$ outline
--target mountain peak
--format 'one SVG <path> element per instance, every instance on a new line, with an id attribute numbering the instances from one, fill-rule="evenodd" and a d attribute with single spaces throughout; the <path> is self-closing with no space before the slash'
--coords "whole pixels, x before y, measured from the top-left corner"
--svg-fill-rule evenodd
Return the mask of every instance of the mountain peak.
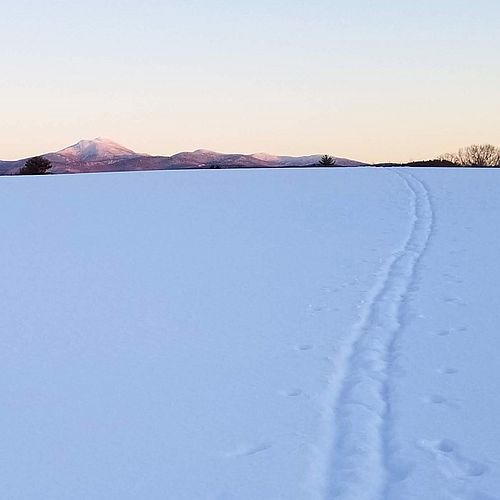
<path id="1" fill-rule="evenodd" d="M 280 157 L 275 155 L 270 154 L 263 152 L 259 153 L 255 153 L 251 155 L 254 158 L 264 161 L 279 161 Z"/>
<path id="2" fill-rule="evenodd" d="M 109 139 L 102 137 L 98 137 L 91 140 L 81 140 L 75 144 L 57 152 L 57 154 L 66 158 L 67 159 L 77 161 L 98 161 L 135 156 L 137 155 L 135 152 Z"/>
<path id="3" fill-rule="evenodd" d="M 206 149 L 198 149 L 194 151 L 194 153 L 199 154 L 221 154 L 214 151 Z"/>

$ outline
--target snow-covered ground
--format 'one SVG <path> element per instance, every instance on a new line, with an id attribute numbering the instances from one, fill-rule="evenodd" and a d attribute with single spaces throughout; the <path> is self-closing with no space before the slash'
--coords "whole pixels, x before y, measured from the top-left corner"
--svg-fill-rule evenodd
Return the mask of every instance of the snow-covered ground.
<path id="1" fill-rule="evenodd" d="M 0 369 L 0 497 L 10 500 L 69 499 L 282 500 L 488 500 L 500 498 L 500 379 L 498 375 L 500 351 L 500 234 L 499 170 L 392 170 L 359 168 L 351 169 L 177 171 L 0 179 Z"/>

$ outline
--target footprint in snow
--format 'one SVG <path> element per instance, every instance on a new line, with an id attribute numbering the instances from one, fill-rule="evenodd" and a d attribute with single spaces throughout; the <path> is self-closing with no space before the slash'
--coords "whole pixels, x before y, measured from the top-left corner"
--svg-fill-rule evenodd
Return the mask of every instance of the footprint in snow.
<path id="1" fill-rule="evenodd" d="M 442 337 L 447 336 L 448 336 L 454 331 L 451 329 L 445 329 L 438 332 L 437 335 Z"/>
<path id="2" fill-rule="evenodd" d="M 457 275 L 450 273 L 444 273 L 443 276 L 446 280 L 448 283 L 452 283 L 459 284 L 463 283 L 463 280 L 458 277 Z"/>
<path id="3" fill-rule="evenodd" d="M 226 457 L 231 458 L 236 458 L 252 456 L 268 450 L 272 447 L 272 443 L 267 442 L 258 443 L 249 445 L 242 445 L 237 448 L 233 452 L 226 453 Z"/>
<path id="4" fill-rule="evenodd" d="M 427 451 L 433 454 L 439 469 L 443 475 L 450 479 L 464 479 L 482 476 L 488 471 L 488 467 L 484 464 L 478 461 L 470 459 L 463 455 L 460 451 L 458 444 L 451 440 L 447 439 L 443 439 L 435 441 L 429 441 L 425 440 L 421 441 L 420 446 Z"/>
<path id="5" fill-rule="evenodd" d="M 432 405 L 450 408 L 456 410 L 460 409 L 460 400 L 455 398 L 453 399 L 447 397 L 440 394 L 432 394 L 423 398 L 423 401 L 427 403 Z"/>
<path id="6" fill-rule="evenodd" d="M 293 389 L 285 391 L 284 390 L 281 394 L 287 397 L 297 397 L 302 395 L 302 390 L 298 388 L 293 388 Z"/>
<path id="7" fill-rule="evenodd" d="M 434 404 L 443 404 L 447 403 L 447 399 L 443 396 L 438 394 L 436 394 L 429 396 L 427 399 L 428 402 Z"/>
<path id="8" fill-rule="evenodd" d="M 308 310 L 310 314 L 315 314 L 321 312 L 325 309 L 323 306 L 315 306 L 309 303 Z"/>
<path id="9" fill-rule="evenodd" d="M 454 368 L 450 367 L 443 367 L 445 368 L 440 368 L 436 371 L 439 371 L 437 372 L 443 375 L 453 375 L 458 373 L 458 370 Z"/>
<path id="10" fill-rule="evenodd" d="M 445 297 L 444 300 L 446 303 L 452 305 L 462 307 L 467 305 L 467 303 L 460 298 L 458 297 Z"/>
<path id="11" fill-rule="evenodd" d="M 309 344 L 302 344 L 295 346 L 295 350 L 300 351 L 307 351 L 313 349 L 313 346 Z"/>
<path id="12" fill-rule="evenodd" d="M 462 333 L 468 330 L 467 329 L 466 327 L 462 327 L 458 328 L 452 328 L 444 329 L 438 332 L 437 335 L 440 336 L 448 336 L 452 334 L 461 333 Z"/>

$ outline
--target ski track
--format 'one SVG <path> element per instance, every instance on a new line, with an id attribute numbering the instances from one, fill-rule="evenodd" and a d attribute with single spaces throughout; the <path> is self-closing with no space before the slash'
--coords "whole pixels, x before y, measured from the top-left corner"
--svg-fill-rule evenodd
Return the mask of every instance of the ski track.
<path id="1" fill-rule="evenodd" d="M 391 391 L 391 379 L 397 375 L 395 363 L 397 339 L 404 326 L 404 312 L 407 296 L 416 278 L 417 265 L 425 251 L 432 233 L 434 216 L 429 192 L 424 184 L 410 173 L 395 171 L 410 192 L 410 211 L 411 217 L 407 236 L 401 246 L 389 257 L 380 270 L 374 285 L 368 294 L 358 322 L 353 328 L 350 339 L 336 357 L 336 365 L 330 379 L 327 407 L 326 455 L 319 473 L 321 483 L 319 497 L 324 500 L 386 500 L 392 483 L 404 478 L 410 472 L 393 457 L 394 441 L 390 395 Z"/>

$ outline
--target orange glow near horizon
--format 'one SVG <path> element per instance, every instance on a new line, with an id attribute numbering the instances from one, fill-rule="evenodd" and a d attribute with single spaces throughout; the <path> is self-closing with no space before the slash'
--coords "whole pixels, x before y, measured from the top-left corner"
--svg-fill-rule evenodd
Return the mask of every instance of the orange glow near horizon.
<path id="1" fill-rule="evenodd" d="M 100 12 L 88 23 L 79 6 L 5 1 L 10 20 L 0 22 L 0 40 L 7 49 L 2 57 L 0 141 L 0 159 L 13 160 L 57 150 L 83 139 L 105 136 L 138 152 L 167 155 L 201 148 L 230 153 L 267 153 L 281 155 L 331 154 L 367 162 L 426 160 L 473 143 L 500 143 L 500 66 L 495 63 L 500 43 L 496 20 L 500 18 L 500 3 L 495 0 L 482 0 L 472 3 L 453 0 L 410 2 L 388 2 L 315 0 L 311 5 L 294 0 L 245 4 L 225 0 L 202 2 L 126 2 L 89 0 L 84 10 Z M 40 31 L 40 18 L 52 20 Z"/>

